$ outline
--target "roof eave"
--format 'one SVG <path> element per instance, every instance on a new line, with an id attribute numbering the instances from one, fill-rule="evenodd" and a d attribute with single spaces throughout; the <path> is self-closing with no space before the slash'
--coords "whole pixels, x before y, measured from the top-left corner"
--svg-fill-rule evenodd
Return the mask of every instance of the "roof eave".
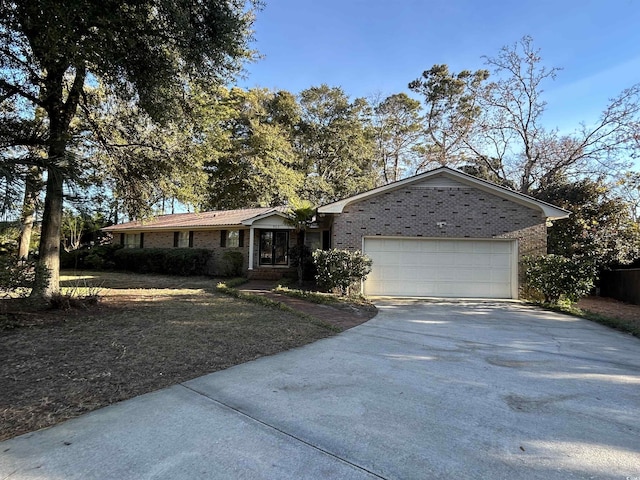
<path id="1" fill-rule="evenodd" d="M 187 230 L 196 231 L 222 229 L 243 226 L 243 223 L 235 223 L 231 224 L 210 225 L 190 226 L 164 226 L 160 227 L 146 226 L 140 226 L 119 228 L 107 227 L 102 228 L 101 230 L 107 232 L 120 232 L 118 233 L 135 232 L 160 231 L 174 231 Z"/>

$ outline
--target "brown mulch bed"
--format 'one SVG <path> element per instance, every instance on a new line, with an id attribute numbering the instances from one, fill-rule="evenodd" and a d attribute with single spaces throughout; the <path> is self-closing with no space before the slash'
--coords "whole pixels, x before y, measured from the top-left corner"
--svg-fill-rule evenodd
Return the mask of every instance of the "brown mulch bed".
<path id="1" fill-rule="evenodd" d="M 609 298 L 592 296 L 581 299 L 576 305 L 579 308 L 594 313 L 623 320 L 638 322 L 638 326 L 640 326 L 640 305 L 636 305 L 622 302 L 621 301 Z"/>
<path id="2" fill-rule="evenodd" d="M 640 305 L 629 304 L 610 298 L 592 296 L 581 299 L 576 305 L 580 310 L 603 317 L 604 319 L 595 319 L 596 321 L 632 334 L 636 336 L 640 337 Z"/>
<path id="3" fill-rule="evenodd" d="M 113 276 L 100 292 L 100 302 L 96 305 L 79 305 L 67 310 L 48 310 L 36 307 L 23 300 L 0 300 L 0 440 L 45 427 L 101 407 L 235 365 L 302 345 L 335 334 L 336 329 L 327 328 L 326 322 L 344 328 L 356 322 L 361 323 L 369 318 L 350 311 L 340 319 L 335 313 L 323 315 L 320 322 L 288 312 L 219 294 L 214 291 L 215 281 L 207 279 L 172 285 L 170 279 L 151 276 Z M 152 288 L 162 283 L 161 288 Z"/>

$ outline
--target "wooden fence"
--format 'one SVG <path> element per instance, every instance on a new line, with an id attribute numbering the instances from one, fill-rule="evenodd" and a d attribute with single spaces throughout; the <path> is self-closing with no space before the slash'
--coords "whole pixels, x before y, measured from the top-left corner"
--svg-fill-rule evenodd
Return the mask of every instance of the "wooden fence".
<path id="1" fill-rule="evenodd" d="M 608 297 L 617 299 L 626 302 L 640 305 L 640 268 L 632 269 L 605 271 L 601 273 L 600 290 L 600 295 L 604 297 Z"/>

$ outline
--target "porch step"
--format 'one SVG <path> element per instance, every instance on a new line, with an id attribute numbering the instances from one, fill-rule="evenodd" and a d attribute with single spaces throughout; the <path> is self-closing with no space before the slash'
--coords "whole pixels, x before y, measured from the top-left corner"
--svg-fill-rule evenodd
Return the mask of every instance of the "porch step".
<path id="1" fill-rule="evenodd" d="M 247 277 L 251 280 L 278 280 L 286 276 L 291 275 L 292 271 L 289 269 L 277 269 L 261 268 L 259 269 L 249 270 L 247 273 Z"/>

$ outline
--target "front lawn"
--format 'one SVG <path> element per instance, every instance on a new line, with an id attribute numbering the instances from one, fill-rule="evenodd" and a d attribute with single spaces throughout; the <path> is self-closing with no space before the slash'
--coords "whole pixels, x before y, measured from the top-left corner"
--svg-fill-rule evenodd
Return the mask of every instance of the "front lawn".
<path id="1" fill-rule="evenodd" d="M 0 300 L 0 440 L 48 426 L 104 406 L 257 358 L 286 350 L 332 335 L 335 331 L 312 319 L 217 293 L 216 280 L 205 278 L 190 278 L 101 272 L 84 275 L 63 274 L 61 285 L 83 295 L 97 293 L 100 300 L 97 305 L 77 306 L 69 310 L 37 310 L 24 301 L 14 299 Z"/>

